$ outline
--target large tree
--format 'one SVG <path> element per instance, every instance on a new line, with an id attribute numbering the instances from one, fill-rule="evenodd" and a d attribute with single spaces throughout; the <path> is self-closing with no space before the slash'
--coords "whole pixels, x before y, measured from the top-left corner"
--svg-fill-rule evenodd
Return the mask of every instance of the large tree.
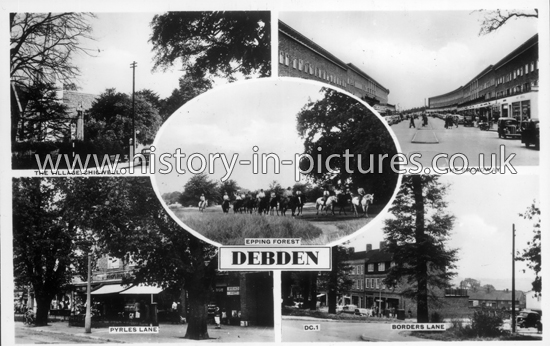
<path id="1" fill-rule="evenodd" d="M 187 182 L 184 186 L 182 194 L 179 201 L 182 205 L 186 206 L 191 205 L 197 205 L 200 199 L 201 194 L 205 194 L 206 199 L 210 201 L 221 201 L 222 194 L 220 192 L 219 186 L 217 182 L 213 181 L 209 178 L 207 174 L 201 173 L 202 174 L 193 175 Z"/>
<path id="2" fill-rule="evenodd" d="M 72 63 L 72 58 L 79 53 L 90 54 L 94 51 L 82 46 L 86 39 L 93 39 L 91 36 L 92 28 L 88 21 L 95 16 L 90 13 L 71 13 L 10 13 L 10 77 L 13 82 L 20 84 L 28 85 L 36 81 L 55 83 L 57 81 L 64 83 L 72 83 L 79 74 L 79 68 Z"/>
<path id="3" fill-rule="evenodd" d="M 174 89 L 171 95 L 160 102 L 160 114 L 163 122 L 188 101 L 212 88 L 212 82 L 210 79 L 199 76 L 194 78 L 188 75 L 186 75 L 179 78 L 179 88 Z"/>
<path id="4" fill-rule="evenodd" d="M 151 23 L 153 33 L 149 41 L 153 44 L 155 67 L 165 69 L 175 65 L 183 70 L 188 75 L 196 77 L 203 77 L 207 73 L 233 80 L 240 74 L 247 76 L 256 74 L 260 76 L 269 76 L 271 71 L 271 39 L 270 34 L 271 28 L 270 11 L 200 12 L 187 11 L 189 12 L 168 12 L 154 17 Z"/>
<path id="5" fill-rule="evenodd" d="M 297 128 L 299 136 L 304 140 L 305 153 L 310 155 L 315 159 L 311 163 L 312 170 L 308 175 L 315 183 L 322 184 L 342 185 L 348 184 L 355 190 L 361 187 L 369 193 L 375 193 L 375 202 L 386 203 L 391 198 L 397 182 L 398 174 L 391 169 L 390 158 L 398 152 L 390 134 L 380 119 L 358 101 L 338 91 L 328 88 L 322 88 L 320 92 L 325 96 L 321 100 L 308 102 L 297 115 Z M 326 167 L 326 159 L 333 154 L 341 155 L 330 160 L 331 173 Z M 309 160 L 303 160 L 300 164 L 301 170 L 307 170 L 310 164 Z M 379 157 L 385 154 L 389 155 L 380 163 Z M 347 150 L 351 156 L 347 161 L 344 156 Z M 322 159 L 320 168 L 318 164 L 318 154 Z"/>
<path id="6" fill-rule="evenodd" d="M 390 269 L 383 283 L 392 288 L 398 285 L 402 290 L 402 294 L 417 301 L 417 316 L 418 322 L 429 322 L 428 304 L 429 300 L 436 301 L 438 296 L 436 290 L 448 287 L 450 281 L 455 274 L 452 270 L 456 268 L 457 249 L 449 249 L 446 244 L 453 226 L 455 217 L 446 211 L 447 203 L 445 199 L 448 186 L 439 182 L 439 176 L 417 175 L 404 176 L 398 195 L 389 210 L 393 216 L 385 221 L 384 231 L 387 248 L 392 255 L 392 260 L 395 264 Z"/>
<path id="7" fill-rule="evenodd" d="M 66 198 L 76 190 L 71 189 L 71 180 L 63 179 L 21 178 L 13 180 L 13 247 L 14 277 L 17 284 L 25 286 L 32 285 L 37 303 L 36 320 L 36 325 L 46 325 L 48 320 L 48 313 L 52 299 L 65 284 L 69 283 L 78 268 L 79 258 L 77 251 L 86 239 L 86 233 L 80 225 L 82 214 L 75 214 L 71 202 L 74 198 Z"/>
<path id="8" fill-rule="evenodd" d="M 114 142 L 118 143 L 123 147 L 128 146 L 130 138 L 132 138 L 132 99 L 129 95 L 118 92 L 114 89 L 108 89 L 103 93 L 92 103 L 92 107 L 87 112 L 87 125 L 85 128 L 85 137 L 93 142 Z M 158 110 L 148 99 L 154 103 L 154 94 L 146 90 L 136 94 L 135 103 L 135 114 L 136 142 L 146 145 L 152 143 L 161 124 L 161 119 Z"/>
<path id="9" fill-rule="evenodd" d="M 528 247 L 524 249 L 522 253 L 518 253 L 517 259 L 521 261 L 526 261 L 528 268 L 535 272 L 535 278 L 532 284 L 532 289 L 539 297 L 542 293 L 542 277 L 540 274 L 542 269 L 541 254 L 541 212 L 539 207 L 534 201 L 527 209 L 525 213 L 519 215 L 525 218 L 533 221 L 533 237 L 531 241 L 527 243 Z"/>
<path id="10" fill-rule="evenodd" d="M 59 99 L 56 86 L 52 83 L 43 82 L 37 81 L 37 82 L 19 90 L 25 90 L 26 105 L 22 114 L 22 119 L 18 119 L 19 125 L 17 123 L 18 139 L 22 141 L 41 141 L 48 140 L 59 141 L 71 138 L 71 122 L 68 121 L 69 117 L 67 106 Z"/>
<path id="11" fill-rule="evenodd" d="M 186 230 L 181 228 L 166 212 L 160 203 L 148 178 L 103 178 L 101 179 L 81 179 L 79 186 L 83 195 L 92 196 L 102 202 L 93 207 L 89 217 L 89 226 L 93 228 L 98 245 L 113 257 L 122 258 L 127 262 L 131 260 L 137 265 L 132 279 L 134 283 L 147 283 L 165 288 L 184 289 L 188 292 L 189 311 L 187 331 L 185 337 L 193 340 L 208 339 L 206 306 L 213 291 L 217 266 L 217 249 L 193 236 Z"/>

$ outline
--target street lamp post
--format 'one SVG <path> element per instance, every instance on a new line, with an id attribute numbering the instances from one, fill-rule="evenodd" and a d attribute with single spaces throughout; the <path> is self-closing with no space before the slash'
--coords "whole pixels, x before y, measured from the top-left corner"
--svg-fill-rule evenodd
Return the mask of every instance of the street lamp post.
<path id="1" fill-rule="evenodd" d="M 132 155 L 135 154 L 136 144 L 136 138 L 135 117 L 135 69 L 137 66 L 137 64 L 134 60 L 134 62 L 130 64 L 130 66 L 133 70 L 133 75 L 132 96 L 132 150 Z M 133 157 L 129 158 L 131 159 L 133 163 Z"/>
<path id="2" fill-rule="evenodd" d="M 85 326 L 85 333 L 91 333 L 91 255 L 89 252 L 88 257 L 88 262 L 87 283 L 87 301 L 86 305 Z"/>

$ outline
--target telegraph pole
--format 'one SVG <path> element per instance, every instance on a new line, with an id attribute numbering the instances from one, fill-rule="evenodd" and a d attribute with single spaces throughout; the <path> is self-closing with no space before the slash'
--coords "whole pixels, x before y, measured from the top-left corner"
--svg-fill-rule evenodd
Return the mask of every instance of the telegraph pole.
<path id="1" fill-rule="evenodd" d="M 511 316 L 512 328 L 512 333 L 516 333 L 515 304 L 515 224 L 513 224 L 512 231 L 513 229 L 512 246 L 512 312 Z"/>
<path id="2" fill-rule="evenodd" d="M 132 96 L 132 150 L 132 154 L 135 154 L 136 144 L 136 138 L 135 117 L 135 69 L 137 66 L 137 64 L 134 60 L 134 62 L 130 64 L 130 66 L 133 70 L 133 75 Z M 133 157 L 129 158 L 131 159 L 133 163 Z"/>
<path id="3" fill-rule="evenodd" d="M 91 333 L 91 255 L 92 254 L 88 253 L 88 262 L 87 283 L 87 301 L 86 305 L 85 324 L 85 333 Z"/>

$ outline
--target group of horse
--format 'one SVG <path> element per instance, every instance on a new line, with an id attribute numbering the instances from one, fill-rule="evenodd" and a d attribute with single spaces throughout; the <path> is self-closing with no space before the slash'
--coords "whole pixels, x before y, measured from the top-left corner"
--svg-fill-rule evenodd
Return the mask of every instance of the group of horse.
<path id="1" fill-rule="evenodd" d="M 244 198 L 232 201 L 224 200 L 221 205 L 222 211 L 228 214 L 232 206 L 234 213 L 245 214 L 276 215 L 286 216 L 287 211 L 290 211 L 292 216 L 298 216 L 303 214 L 303 209 L 306 199 L 304 195 L 293 195 L 289 196 L 275 196 L 267 195 L 263 197 L 257 197 L 245 196 Z M 317 198 L 315 203 L 316 215 L 320 213 L 335 215 L 335 211 L 338 207 L 338 215 L 342 214 L 347 215 L 346 208 L 351 204 L 354 216 L 359 217 L 359 216 L 368 217 L 368 211 L 369 205 L 373 203 L 374 194 L 354 195 L 342 193 L 338 193 L 327 197 L 321 197 Z M 199 203 L 199 209 L 202 213 L 207 205 L 207 201 Z"/>

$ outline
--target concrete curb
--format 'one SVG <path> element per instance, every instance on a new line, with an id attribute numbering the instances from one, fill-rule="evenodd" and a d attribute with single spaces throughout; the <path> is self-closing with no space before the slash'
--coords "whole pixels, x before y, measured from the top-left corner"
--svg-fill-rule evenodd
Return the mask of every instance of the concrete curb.
<path id="1" fill-rule="evenodd" d="M 61 331 L 47 330 L 43 329 L 40 327 L 34 327 L 30 330 L 35 331 L 40 333 L 53 334 L 71 336 L 87 338 L 93 340 L 109 342 L 118 343 L 126 343 L 125 341 L 109 338 L 99 337 L 82 333 L 73 333 Z M 23 330 L 23 327 L 19 329 Z"/>

